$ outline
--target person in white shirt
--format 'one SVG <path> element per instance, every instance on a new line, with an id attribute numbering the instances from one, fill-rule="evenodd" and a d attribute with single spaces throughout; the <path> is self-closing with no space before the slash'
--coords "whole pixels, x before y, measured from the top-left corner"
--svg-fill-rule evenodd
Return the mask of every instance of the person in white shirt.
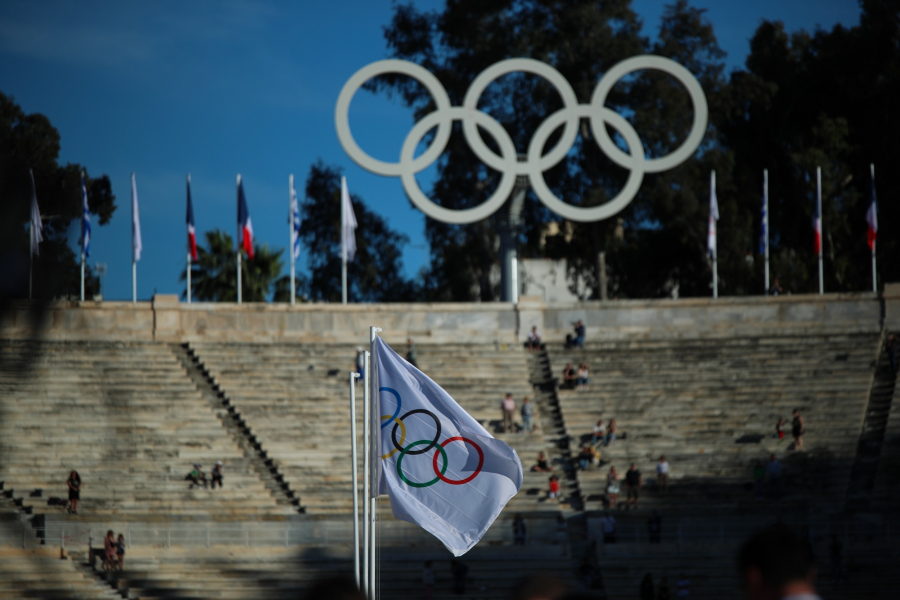
<path id="1" fill-rule="evenodd" d="M 592 443 L 595 447 L 599 441 L 604 447 L 607 443 L 606 434 L 607 429 L 605 422 L 601 418 L 593 428 Z"/>
<path id="2" fill-rule="evenodd" d="M 526 346 L 529 350 L 540 350 L 542 346 L 542 337 L 536 326 L 533 326 L 531 330 L 528 334 Z"/>
<path id="3" fill-rule="evenodd" d="M 743 544 L 738 555 L 738 568 L 748 597 L 752 600 L 821 600 L 814 587 L 815 563 L 809 544 L 797 536 L 785 524 L 777 524 L 754 535 Z"/>
<path id="4" fill-rule="evenodd" d="M 670 468 L 665 456 L 660 456 L 659 461 L 656 467 L 658 490 L 663 494 L 667 493 Z"/>

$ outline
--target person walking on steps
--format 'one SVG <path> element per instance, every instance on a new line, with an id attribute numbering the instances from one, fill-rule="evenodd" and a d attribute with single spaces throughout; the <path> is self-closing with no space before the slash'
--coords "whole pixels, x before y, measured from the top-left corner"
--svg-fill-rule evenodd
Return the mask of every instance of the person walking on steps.
<path id="1" fill-rule="evenodd" d="M 627 511 L 633 500 L 635 511 L 638 507 L 640 489 L 642 489 L 642 478 L 641 473 L 637 468 L 635 463 L 632 463 L 626 474 L 626 482 L 627 492 L 626 509 Z"/>
<path id="2" fill-rule="evenodd" d="M 659 461 L 656 466 L 657 482 L 658 489 L 661 494 L 667 494 L 669 477 L 670 473 L 670 468 L 669 464 L 664 456 L 660 456 Z"/>
<path id="3" fill-rule="evenodd" d="M 803 418 L 798 409 L 794 409 L 793 413 L 792 428 L 792 434 L 794 438 L 794 449 L 799 450 L 803 448 L 803 441 L 802 437 L 805 432 L 804 422 Z"/>
<path id="4" fill-rule="evenodd" d="M 506 434 L 514 431 L 514 414 L 516 406 L 512 393 L 507 393 L 505 397 L 501 402 L 501 407 L 503 423 L 503 429 Z"/>
<path id="5" fill-rule="evenodd" d="M 417 368 L 418 368 L 417 359 L 417 354 L 416 347 L 412 339 L 410 337 L 407 341 L 407 350 L 406 359 L 408 363 Z"/>
<path id="6" fill-rule="evenodd" d="M 117 548 L 115 535 L 113 530 L 108 530 L 106 537 L 104 538 L 105 568 L 108 571 L 114 571 L 116 566 L 117 558 Z"/>
<path id="7" fill-rule="evenodd" d="M 223 480 L 224 472 L 223 465 L 221 461 L 217 461 L 212 471 L 211 476 L 211 483 L 210 485 L 211 489 L 215 489 L 217 483 L 220 489 L 223 487 Z"/>
<path id="8" fill-rule="evenodd" d="M 529 433 L 533 433 L 533 418 L 535 410 L 534 404 L 530 402 L 530 397 L 524 397 L 521 409 L 521 414 L 524 430 Z"/>
<path id="9" fill-rule="evenodd" d="M 117 568 L 121 572 L 124 568 L 125 542 L 124 535 L 120 533 L 117 538 L 115 547 L 116 547 Z"/>
<path id="10" fill-rule="evenodd" d="M 80 500 L 81 479 L 77 471 L 72 470 L 68 479 L 67 482 L 69 505 L 68 510 L 69 514 L 77 514 L 78 504 Z"/>

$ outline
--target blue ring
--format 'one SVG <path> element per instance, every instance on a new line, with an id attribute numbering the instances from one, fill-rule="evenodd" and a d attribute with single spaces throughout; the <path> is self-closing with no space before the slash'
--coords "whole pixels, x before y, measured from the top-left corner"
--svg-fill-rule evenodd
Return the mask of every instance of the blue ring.
<path id="1" fill-rule="evenodd" d="M 385 427 L 397 418 L 402 407 L 402 401 L 400 396 L 398 392 L 392 388 L 386 387 L 381 387 L 378 391 L 385 391 L 389 392 L 395 396 L 398 404 L 397 408 L 392 416 L 381 424 L 381 428 Z"/>

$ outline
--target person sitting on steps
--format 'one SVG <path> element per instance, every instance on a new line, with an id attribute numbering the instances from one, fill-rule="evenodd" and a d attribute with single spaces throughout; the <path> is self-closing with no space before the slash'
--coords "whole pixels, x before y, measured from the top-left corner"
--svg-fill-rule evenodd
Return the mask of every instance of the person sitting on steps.
<path id="1" fill-rule="evenodd" d="M 210 485 L 211 489 L 215 489 L 216 484 L 218 483 L 220 490 L 223 486 L 223 479 L 224 471 L 223 466 L 221 461 L 217 461 L 212 471 L 211 476 L 211 483 Z"/>
<path id="2" fill-rule="evenodd" d="M 563 374 L 563 389 L 574 389 L 576 385 L 577 381 L 577 372 L 572 363 L 568 363 L 564 369 Z"/>
<path id="3" fill-rule="evenodd" d="M 533 326 L 531 330 L 528 334 L 526 344 L 525 342 L 525 347 L 531 351 L 538 350 L 542 350 L 544 346 L 542 342 L 542 337 L 536 326 Z"/>
<path id="4" fill-rule="evenodd" d="M 553 471 L 548 461 L 544 452 L 539 452 L 536 464 L 531 468 L 532 472 L 548 472 Z"/>
<path id="5" fill-rule="evenodd" d="M 201 486 L 205 488 L 209 485 L 208 484 L 205 474 L 202 470 L 202 464 L 196 463 L 190 473 L 184 479 L 191 482 L 189 489 L 192 489 L 196 486 Z"/>

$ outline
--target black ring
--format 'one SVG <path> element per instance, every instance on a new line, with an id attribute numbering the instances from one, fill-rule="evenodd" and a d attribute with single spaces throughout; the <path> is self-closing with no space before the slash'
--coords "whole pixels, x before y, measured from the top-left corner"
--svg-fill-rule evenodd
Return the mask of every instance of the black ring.
<path id="1" fill-rule="evenodd" d="M 409 455 L 420 455 L 425 453 L 436 447 L 441 434 L 441 424 L 438 418 L 431 412 L 425 409 L 414 409 L 403 415 L 400 420 L 405 422 L 406 418 L 411 415 L 418 413 L 427 414 L 435 421 L 436 427 L 436 433 L 434 438 L 428 446 L 420 450 L 410 450 L 405 453 Z M 392 429 L 391 440 L 393 444 L 399 451 L 403 452 L 404 450 L 397 441 L 396 434 L 400 423 L 396 423 Z"/>

